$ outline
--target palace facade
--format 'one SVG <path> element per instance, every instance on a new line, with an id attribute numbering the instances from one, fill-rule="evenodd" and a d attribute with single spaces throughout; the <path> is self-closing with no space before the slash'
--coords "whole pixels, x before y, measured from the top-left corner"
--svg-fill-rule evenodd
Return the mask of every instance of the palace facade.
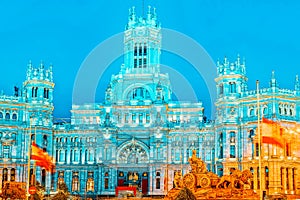
<path id="1" fill-rule="evenodd" d="M 27 182 L 27 170 L 29 142 L 34 141 L 56 159 L 56 172 L 52 175 L 40 167 L 36 168 L 36 179 L 45 187 L 46 191 L 56 190 L 58 183 L 65 182 L 71 194 L 85 196 L 114 195 L 116 186 L 137 186 L 144 195 L 163 195 L 173 187 L 173 179 L 176 171 L 182 170 L 184 175 L 189 169 L 188 159 L 192 154 L 192 150 L 196 149 L 198 154 L 205 162 L 208 170 L 220 175 L 229 173 L 231 168 L 242 169 L 250 169 L 253 173 L 252 187 L 257 190 L 260 184 L 266 194 L 300 194 L 300 131 L 298 125 L 300 118 L 300 84 L 297 76 L 293 90 L 279 88 L 273 71 L 271 77 L 269 87 L 253 91 L 247 88 L 246 64 L 238 58 L 232 63 L 227 58 L 217 64 L 217 75 L 215 79 L 217 91 L 215 120 L 207 120 L 203 113 L 204 108 L 201 102 L 181 102 L 172 100 L 172 91 L 169 76 L 160 72 L 160 60 L 162 35 L 155 11 L 149 10 L 145 17 L 137 17 L 133 9 L 130 13 L 129 20 L 124 33 L 124 62 L 118 74 L 113 76 L 105 92 L 105 102 L 72 106 L 70 122 L 53 122 L 53 82 L 52 67 L 45 69 L 42 63 L 37 69 L 30 62 L 28 66 L 26 78 L 20 91 L 16 87 L 14 96 L 0 95 L 0 102 L 0 188 L 6 181 Z M 257 134 L 258 112 L 266 118 L 278 120 L 286 128 L 284 134 L 286 139 L 283 148 L 270 144 L 262 144 L 262 182 L 259 181 L 259 160 Z M 260 100 L 258 109 L 257 94 Z"/>

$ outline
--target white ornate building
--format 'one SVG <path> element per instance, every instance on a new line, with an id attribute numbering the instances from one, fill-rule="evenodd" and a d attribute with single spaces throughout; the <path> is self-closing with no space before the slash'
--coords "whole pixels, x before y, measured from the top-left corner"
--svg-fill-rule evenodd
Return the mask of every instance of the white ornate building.
<path id="1" fill-rule="evenodd" d="M 238 58 L 232 64 L 226 57 L 222 63 L 217 63 L 218 76 L 215 80 L 217 88 L 216 117 L 215 121 L 207 120 L 203 115 L 203 107 L 201 102 L 182 102 L 172 101 L 171 83 L 168 75 L 160 72 L 161 36 L 161 27 L 157 19 L 156 13 L 149 10 L 145 18 L 137 17 L 133 9 L 130 14 L 124 35 L 124 62 L 118 74 L 113 75 L 105 93 L 105 102 L 72 106 L 70 122 L 53 123 L 53 106 L 52 99 L 53 93 L 52 69 L 45 70 L 42 64 L 39 68 L 28 67 L 27 76 L 20 94 L 17 92 L 15 96 L 0 96 L 0 161 L 0 181 L 14 181 L 25 182 L 27 171 L 27 141 L 36 137 L 36 143 L 44 147 L 47 152 L 56 158 L 56 173 L 52 176 L 43 169 L 37 168 L 37 178 L 48 190 L 56 189 L 58 182 L 65 182 L 71 194 L 85 195 L 89 196 L 114 195 L 116 186 L 137 185 L 145 195 L 163 195 L 173 187 L 174 172 L 182 169 L 184 174 L 189 170 L 188 159 L 195 148 L 198 154 L 207 164 L 207 169 L 220 175 L 229 173 L 230 168 L 249 168 L 254 172 L 253 185 L 254 189 L 258 189 L 258 162 L 256 150 L 257 104 L 257 92 L 247 90 L 246 64 Z M 291 194 L 300 193 L 300 155 L 297 143 L 290 141 L 286 148 L 275 151 L 272 145 L 264 146 L 270 151 L 263 161 L 264 173 L 263 186 L 266 193 L 286 193 Z M 300 84 L 297 76 L 293 91 L 279 88 L 273 72 L 269 88 L 260 89 L 261 105 L 260 109 L 266 118 L 276 118 L 286 125 L 293 126 L 300 120 Z"/>

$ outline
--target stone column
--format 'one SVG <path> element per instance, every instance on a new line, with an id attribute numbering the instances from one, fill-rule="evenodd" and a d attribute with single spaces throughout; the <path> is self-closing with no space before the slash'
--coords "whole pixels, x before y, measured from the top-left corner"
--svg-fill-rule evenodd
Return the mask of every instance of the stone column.
<path id="1" fill-rule="evenodd" d="M 291 195 L 292 191 L 294 191 L 293 182 L 293 177 L 294 179 L 292 171 L 293 169 L 292 168 L 288 168 L 288 176 L 289 180 L 288 178 L 289 184 L 289 190 L 291 192 L 289 192 Z"/>
<path id="2" fill-rule="evenodd" d="M 280 167 L 278 162 L 270 162 L 269 165 L 269 194 L 276 194 L 281 192 L 281 182 L 280 171 Z"/>
<path id="3" fill-rule="evenodd" d="M 300 194 L 300 168 L 297 169 L 296 167 L 294 174 L 294 178 L 295 182 L 296 189 L 295 187 L 296 192 L 294 193 L 299 194 Z"/>
<path id="4" fill-rule="evenodd" d="M 253 182 L 254 184 L 253 189 L 256 190 L 258 189 L 258 177 L 257 179 L 258 175 L 257 167 L 254 167 L 253 170 Z"/>
<path id="5" fill-rule="evenodd" d="M 287 187 L 286 173 L 286 169 L 284 168 L 279 169 L 281 170 L 282 178 L 281 176 L 282 184 L 282 193 L 286 193 L 285 192 L 287 188 L 286 185 Z"/>
<path id="6" fill-rule="evenodd" d="M 262 175 L 261 180 L 261 190 L 265 190 L 266 186 L 265 188 L 266 182 L 266 175 L 265 168 L 263 165 L 261 171 L 262 169 L 261 177 Z"/>

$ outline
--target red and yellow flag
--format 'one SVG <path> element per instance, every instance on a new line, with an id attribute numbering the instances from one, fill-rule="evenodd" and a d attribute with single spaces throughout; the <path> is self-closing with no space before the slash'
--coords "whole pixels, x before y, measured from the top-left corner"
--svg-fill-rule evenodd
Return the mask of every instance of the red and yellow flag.
<path id="1" fill-rule="evenodd" d="M 282 148 L 284 148 L 284 139 L 282 135 L 282 127 L 277 122 L 264 118 L 262 118 L 261 129 L 262 143 L 273 144 L 278 146 Z"/>
<path id="2" fill-rule="evenodd" d="M 42 151 L 44 150 L 39 147 L 33 142 L 31 148 L 31 160 L 36 160 L 36 165 L 42 167 L 46 169 L 46 171 L 54 172 L 55 165 L 52 160 L 52 157 L 47 154 L 49 153 Z"/>

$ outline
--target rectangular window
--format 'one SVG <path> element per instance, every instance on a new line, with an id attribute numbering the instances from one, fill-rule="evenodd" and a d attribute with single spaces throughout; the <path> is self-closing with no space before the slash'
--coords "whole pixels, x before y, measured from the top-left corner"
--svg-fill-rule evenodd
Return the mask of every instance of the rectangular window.
<path id="1" fill-rule="evenodd" d="M 137 59 L 135 57 L 134 62 L 134 68 L 137 68 Z"/>
<path id="2" fill-rule="evenodd" d="M 156 189 L 160 189 L 160 178 L 156 178 Z"/>
<path id="3" fill-rule="evenodd" d="M 137 56 L 137 47 L 135 45 L 134 50 L 134 56 Z"/>
<path id="4" fill-rule="evenodd" d="M 258 156 L 259 156 L 259 144 L 257 142 L 255 145 L 255 155 Z"/>
<path id="5" fill-rule="evenodd" d="M 109 186 L 109 180 L 110 179 L 106 178 L 104 180 L 104 189 L 108 189 L 109 188 L 108 184 Z"/>
<path id="6" fill-rule="evenodd" d="M 230 145 L 230 158 L 236 158 L 236 156 L 235 145 Z"/>
<path id="7" fill-rule="evenodd" d="M 132 114 L 132 123 L 135 123 L 136 121 L 136 114 Z"/>
<path id="8" fill-rule="evenodd" d="M 139 56 L 142 56 L 142 47 L 140 45 L 139 50 Z"/>
<path id="9" fill-rule="evenodd" d="M 139 123 L 142 124 L 143 122 L 143 114 L 141 112 L 139 115 Z"/>
<path id="10" fill-rule="evenodd" d="M 125 123 L 128 123 L 128 113 L 125 113 L 125 118 L 124 116 L 125 119 Z"/>
<path id="11" fill-rule="evenodd" d="M 146 123 L 150 123 L 150 114 L 146 114 Z"/>
<path id="12" fill-rule="evenodd" d="M 142 66 L 142 59 L 140 57 L 139 62 L 139 68 L 143 67 Z"/>
<path id="13" fill-rule="evenodd" d="M 145 61 L 147 61 L 145 57 L 143 60 L 143 68 L 147 68 L 146 67 L 147 62 Z"/>
<path id="14" fill-rule="evenodd" d="M 148 47 L 144 46 L 144 54 L 142 55 L 146 56 L 147 54 L 147 48 Z"/>

